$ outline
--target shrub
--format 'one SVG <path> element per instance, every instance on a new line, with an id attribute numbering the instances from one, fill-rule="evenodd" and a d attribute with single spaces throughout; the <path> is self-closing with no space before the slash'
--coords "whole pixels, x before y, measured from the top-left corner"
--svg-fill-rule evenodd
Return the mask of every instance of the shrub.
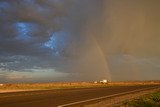
<path id="1" fill-rule="evenodd" d="M 156 102 L 160 102 L 160 92 L 158 93 L 158 92 L 151 95 L 151 100 L 155 101 Z"/>
<path id="2" fill-rule="evenodd" d="M 148 95 L 142 96 L 142 97 L 129 102 L 125 102 L 125 105 L 123 102 L 122 106 L 123 105 L 127 107 L 160 107 L 160 92 L 158 92 Z"/>

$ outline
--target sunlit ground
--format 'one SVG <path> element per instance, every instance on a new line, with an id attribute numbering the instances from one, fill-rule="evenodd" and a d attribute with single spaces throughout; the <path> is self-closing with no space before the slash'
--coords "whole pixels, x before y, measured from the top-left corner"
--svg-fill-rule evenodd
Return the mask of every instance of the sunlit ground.
<path id="1" fill-rule="evenodd" d="M 1 84 L 0 87 L 0 92 L 11 91 L 17 91 L 15 90 L 19 91 L 34 90 L 42 90 L 59 89 L 63 89 L 80 88 L 90 88 L 103 87 L 120 86 L 127 86 L 144 85 L 160 85 L 160 81 L 133 81 L 129 82 L 109 82 L 105 84 L 103 83 L 86 82 L 63 82 L 47 83 L 39 83 L 23 84 Z"/>

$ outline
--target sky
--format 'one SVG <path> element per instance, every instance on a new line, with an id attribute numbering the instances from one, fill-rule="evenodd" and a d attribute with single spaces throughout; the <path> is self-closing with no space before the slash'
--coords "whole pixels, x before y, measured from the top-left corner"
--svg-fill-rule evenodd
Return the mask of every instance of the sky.
<path id="1" fill-rule="evenodd" d="M 160 1 L 158 0 L 0 0 L 0 83 L 15 83 L 38 82 L 73 81 L 93 81 L 105 79 L 112 81 L 124 81 L 147 80 L 159 80 L 160 71 L 160 12 Z"/>

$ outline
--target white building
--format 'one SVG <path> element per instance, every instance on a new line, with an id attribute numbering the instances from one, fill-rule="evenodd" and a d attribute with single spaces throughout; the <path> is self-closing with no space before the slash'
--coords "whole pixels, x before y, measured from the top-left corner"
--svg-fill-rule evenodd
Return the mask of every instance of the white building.
<path id="1" fill-rule="evenodd" d="M 106 84 L 108 81 L 107 80 L 103 80 L 99 82 L 102 83 Z"/>
<path id="2" fill-rule="evenodd" d="M 98 83 L 107 84 L 108 82 L 108 80 L 104 80 L 106 79 L 100 81 L 96 81 L 93 83 L 97 84 Z"/>
<path id="3" fill-rule="evenodd" d="M 0 84 L 0 86 L 3 86 L 5 84 Z"/>

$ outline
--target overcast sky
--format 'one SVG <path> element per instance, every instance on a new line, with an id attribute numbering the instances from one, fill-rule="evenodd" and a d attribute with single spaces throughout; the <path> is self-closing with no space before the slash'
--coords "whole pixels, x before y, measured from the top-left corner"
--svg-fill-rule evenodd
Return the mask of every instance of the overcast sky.
<path id="1" fill-rule="evenodd" d="M 160 12 L 160 0 L 13 0 L 0 0 L 0 82 L 4 83 L 15 82 L 42 82 L 65 81 L 92 81 L 106 79 L 114 81 L 137 80 L 159 80 L 160 71 Z"/>

